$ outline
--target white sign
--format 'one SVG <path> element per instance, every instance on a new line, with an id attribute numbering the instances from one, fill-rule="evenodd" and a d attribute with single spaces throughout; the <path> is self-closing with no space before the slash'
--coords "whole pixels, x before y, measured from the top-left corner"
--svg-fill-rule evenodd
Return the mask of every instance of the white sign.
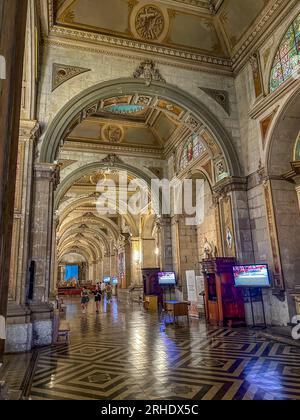
<path id="1" fill-rule="evenodd" d="M 204 278 L 203 276 L 197 276 L 196 279 L 196 283 L 199 293 L 199 294 L 205 291 L 205 287 Z"/>
<path id="2" fill-rule="evenodd" d="M 186 271 L 186 280 L 187 284 L 188 300 L 191 302 L 198 302 L 197 289 L 196 284 L 196 280 L 195 271 Z"/>
<path id="3" fill-rule="evenodd" d="M 6 61 L 4 56 L 0 55 L 0 80 L 5 80 L 6 78 Z"/>

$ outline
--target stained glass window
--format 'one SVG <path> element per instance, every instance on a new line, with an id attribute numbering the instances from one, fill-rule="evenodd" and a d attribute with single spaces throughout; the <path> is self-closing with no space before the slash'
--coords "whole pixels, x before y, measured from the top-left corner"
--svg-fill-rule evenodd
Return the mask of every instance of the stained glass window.
<path id="1" fill-rule="evenodd" d="M 185 169 L 191 162 L 199 157 L 205 153 L 206 149 L 203 143 L 203 142 L 198 134 L 194 134 L 189 137 L 189 138 L 187 142 L 184 147 L 180 165 L 181 170 Z"/>
<path id="2" fill-rule="evenodd" d="M 271 73 L 270 88 L 271 92 L 273 92 L 277 89 L 287 80 L 299 71 L 300 65 L 300 14 L 298 16 L 288 29 L 280 45 L 277 53 L 275 57 Z"/>

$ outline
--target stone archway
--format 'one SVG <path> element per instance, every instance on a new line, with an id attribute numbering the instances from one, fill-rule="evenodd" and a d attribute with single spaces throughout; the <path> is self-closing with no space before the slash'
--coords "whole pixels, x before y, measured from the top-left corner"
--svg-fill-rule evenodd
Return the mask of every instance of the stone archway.
<path id="1" fill-rule="evenodd" d="M 277 287 L 281 287 L 287 293 L 287 301 L 290 319 L 295 315 L 295 296 L 300 295 L 300 283 L 298 274 L 300 270 L 299 240 L 300 236 L 300 212 L 296 189 L 296 179 L 299 174 L 298 169 L 293 161 L 295 144 L 300 130 L 300 117 L 299 113 L 300 105 L 300 90 L 298 89 L 287 102 L 277 120 L 272 133 L 267 156 L 267 176 L 264 184 L 266 200 L 266 204 L 270 217 L 269 224 L 273 222 L 273 228 L 270 232 L 272 253 L 275 261 L 275 280 Z"/>
<path id="2" fill-rule="evenodd" d="M 219 121 L 207 108 L 204 104 L 189 94 L 174 86 L 158 82 L 154 82 L 149 86 L 145 85 L 144 81 L 131 79 L 118 79 L 95 85 L 74 98 L 62 108 L 49 126 L 42 140 L 42 144 L 40 152 L 39 161 L 42 162 L 52 163 L 56 160 L 59 147 L 61 143 L 67 135 L 67 131 L 72 124 L 83 118 L 96 103 L 105 98 L 129 94 L 154 95 L 158 96 L 180 106 L 184 109 L 191 113 L 191 118 L 194 118 L 208 128 L 214 140 L 221 149 L 227 162 L 231 176 L 241 176 L 242 173 L 238 157 L 231 137 Z"/>

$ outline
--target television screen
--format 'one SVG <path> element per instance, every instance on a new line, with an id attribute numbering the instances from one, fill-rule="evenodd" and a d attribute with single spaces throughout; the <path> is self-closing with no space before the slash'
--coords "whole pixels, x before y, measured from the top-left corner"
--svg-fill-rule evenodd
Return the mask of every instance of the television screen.
<path id="1" fill-rule="evenodd" d="M 267 265 L 261 264 L 263 265 L 257 265 L 237 266 L 233 267 L 234 281 L 236 287 L 245 287 L 249 288 L 251 287 L 262 288 L 266 288 L 271 287 L 269 273 Z"/>
<path id="2" fill-rule="evenodd" d="M 112 284 L 114 285 L 118 285 L 118 277 L 113 277 L 112 280 Z"/>
<path id="3" fill-rule="evenodd" d="M 77 265 L 67 265 L 65 271 L 65 281 L 78 281 L 79 277 L 79 266 Z"/>
<path id="4" fill-rule="evenodd" d="M 158 273 L 158 279 L 159 285 L 163 286 L 166 285 L 175 285 L 176 283 L 176 277 L 174 272 L 162 272 Z"/>
<path id="5" fill-rule="evenodd" d="M 108 284 L 109 283 L 111 282 L 111 277 L 106 276 L 105 278 L 104 276 L 104 283 Z"/>

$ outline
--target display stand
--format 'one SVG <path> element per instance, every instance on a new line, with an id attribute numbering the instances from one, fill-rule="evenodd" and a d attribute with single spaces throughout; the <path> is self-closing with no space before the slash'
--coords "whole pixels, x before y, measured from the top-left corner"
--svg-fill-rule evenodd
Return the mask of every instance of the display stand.
<path id="1" fill-rule="evenodd" d="M 261 288 L 257 288 L 260 292 L 262 306 L 263 314 L 264 325 L 257 325 L 255 322 L 255 318 L 253 304 L 253 299 L 252 292 L 253 288 L 248 288 L 249 292 L 250 303 L 252 316 L 253 326 L 251 327 L 252 329 L 261 330 L 267 329 L 267 325 L 265 312 L 263 296 L 263 293 Z"/>

